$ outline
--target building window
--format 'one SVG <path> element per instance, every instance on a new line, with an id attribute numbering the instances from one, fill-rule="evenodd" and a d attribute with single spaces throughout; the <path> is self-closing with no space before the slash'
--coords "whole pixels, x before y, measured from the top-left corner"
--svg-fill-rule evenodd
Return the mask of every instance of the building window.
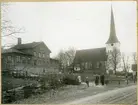
<path id="1" fill-rule="evenodd" d="M 20 56 L 17 56 L 16 59 L 17 62 L 19 63 L 21 61 Z"/>
<path id="2" fill-rule="evenodd" d="M 25 57 L 22 57 L 22 62 L 25 63 Z"/>
<path id="3" fill-rule="evenodd" d="M 43 58 L 45 58 L 45 54 L 43 54 Z"/>
<path id="4" fill-rule="evenodd" d="M 90 68 L 94 67 L 93 66 L 93 64 L 91 62 Z"/>
<path id="5" fill-rule="evenodd" d="M 39 53 L 39 57 L 41 57 L 41 53 Z"/>
<path id="6" fill-rule="evenodd" d="M 84 63 L 82 61 L 81 66 L 84 67 Z"/>
<path id="7" fill-rule="evenodd" d="M 99 67 L 103 66 L 102 65 L 102 63 L 99 63 Z"/>
<path id="8" fill-rule="evenodd" d="M 99 62 L 96 63 L 96 68 L 99 68 Z"/>
<path id="9" fill-rule="evenodd" d="M 85 69 L 89 68 L 88 67 L 88 63 L 86 61 L 85 65 Z"/>
<path id="10" fill-rule="evenodd" d="M 88 68 L 91 69 L 91 62 L 88 63 Z"/>
<path id="11" fill-rule="evenodd" d="M 28 58 L 28 64 L 30 64 L 30 58 Z"/>
<path id="12" fill-rule="evenodd" d="M 33 61 L 34 65 L 37 65 L 37 63 L 38 65 L 37 60 L 35 60 Z"/>
<path id="13" fill-rule="evenodd" d="M 43 64 L 47 63 L 45 61 L 45 60 L 43 60 Z"/>
<path id="14" fill-rule="evenodd" d="M 47 72 L 46 71 L 45 67 L 44 69 L 43 67 L 43 73 Z"/>
<path id="15" fill-rule="evenodd" d="M 34 52 L 34 56 L 36 56 L 36 52 Z"/>
<path id="16" fill-rule="evenodd" d="M 8 61 L 11 61 L 11 56 L 8 56 Z"/>

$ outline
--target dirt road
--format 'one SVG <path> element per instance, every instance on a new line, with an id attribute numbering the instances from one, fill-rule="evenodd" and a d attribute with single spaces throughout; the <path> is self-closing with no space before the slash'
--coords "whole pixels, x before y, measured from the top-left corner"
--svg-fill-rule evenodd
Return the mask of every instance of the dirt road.
<path id="1" fill-rule="evenodd" d="M 72 104 L 125 104 L 136 105 L 137 100 L 136 97 L 136 85 L 132 85 L 134 86 L 124 87 L 126 88 L 121 88 L 113 90 L 111 90 L 101 93 L 91 96 L 90 96 L 83 98 L 75 100 L 71 102 L 65 103 L 63 104 L 69 104 L 67 105 Z"/>

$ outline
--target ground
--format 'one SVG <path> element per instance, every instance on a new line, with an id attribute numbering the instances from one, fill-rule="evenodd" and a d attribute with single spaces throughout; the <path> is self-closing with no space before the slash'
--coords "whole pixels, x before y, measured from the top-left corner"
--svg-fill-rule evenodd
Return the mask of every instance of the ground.
<path id="1" fill-rule="evenodd" d="M 34 80 L 30 80 L 15 78 L 10 77 L 12 76 L 2 76 L 2 91 L 10 90 L 11 89 L 19 87 L 24 86 L 28 84 L 35 83 L 36 83 L 38 82 Z"/>
<path id="2" fill-rule="evenodd" d="M 84 97 L 85 98 L 78 99 L 71 102 L 65 103 L 63 104 L 69 104 L 67 105 L 76 104 L 127 104 L 136 105 L 137 100 L 136 95 L 136 85 L 131 86 L 127 87 L 126 87 L 113 90 L 107 91 L 104 92 L 96 95 Z"/>
<path id="3" fill-rule="evenodd" d="M 129 83 L 127 86 L 126 82 L 123 81 L 119 86 L 118 82 L 114 83 L 110 83 L 109 85 L 105 86 L 94 86 L 94 83 L 90 83 L 90 87 L 87 87 L 85 83 L 80 84 L 82 85 L 76 86 L 68 85 L 68 86 L 58 89 L 56 93 L 54 94 L 56 95 L 51 95 L 52 93 L 52 91 L 50 91 L 46 93 L 39 95 L 29 97 L 31 98 L 21 100 L 19 101 L 14 102 L 14 104 L 42 104 L 64 104 L 74 102 L 74 101 L 86 98 L 90 96 L 93 96 L 99 93 L 101 94 L 105 92 L 108 92 L 110 90 L 115 90 L 119 88 L 127 87 L 135 84 L 133 83 Z M 136 90 L 135 88 L 134 90 Z M 84 102 L 85 104 L 85 101 Z"/>

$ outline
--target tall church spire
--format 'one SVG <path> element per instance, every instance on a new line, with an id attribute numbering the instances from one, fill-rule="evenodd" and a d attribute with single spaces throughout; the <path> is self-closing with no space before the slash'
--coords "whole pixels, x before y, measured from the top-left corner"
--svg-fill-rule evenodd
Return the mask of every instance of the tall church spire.
<path id="1" fill-rule="evenodd" d="M 110 35 L 108 41 L 107 40 L 106 44 L 110 44 L 119 42 L 119 41 L 116 35 L 115 25 L 114 20 L 114 16 L 112 6 L 111 7 L 111 15 L 110 28 Z"/>

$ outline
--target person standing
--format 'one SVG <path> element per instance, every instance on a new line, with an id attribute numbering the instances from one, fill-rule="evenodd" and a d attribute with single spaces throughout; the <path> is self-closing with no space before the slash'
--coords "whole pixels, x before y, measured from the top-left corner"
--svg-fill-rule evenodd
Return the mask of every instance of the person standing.
<path id="1" fill-rule="evenodd" d="M 103 86 L 104 84 L 104 82 L 105 78 L 103 73 L 100 77 L 100 81 Z"/>
<path id="2" fill-rule="evenodd" d="M 86 83 L 89 88 L 89 81 L 87 76 L 86 78 Z"/>
<path id="3" fill-rule="evenodd" d="M 97 86 L 99 83 L 99 77 L 100 76 L 96 75 L 95 80 L 95 85 Z"/>
<path id="4" fill-rule="evenodd" d="M 82 81 L 81 80 L 81 76 L 78 76 L 78 81 L 80 85 Z"/>

